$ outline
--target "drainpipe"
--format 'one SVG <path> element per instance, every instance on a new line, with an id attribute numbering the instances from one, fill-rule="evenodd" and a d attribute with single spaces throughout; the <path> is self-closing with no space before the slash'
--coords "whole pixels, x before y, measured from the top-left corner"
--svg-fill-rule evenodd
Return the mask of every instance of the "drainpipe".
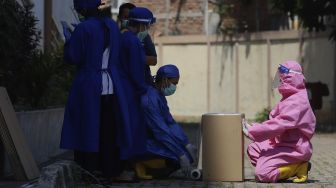
<path id="1" fill-rule="evenodd" d="M 207 111 L 210 112 L 211 108 L 211 71 L 211 51 L 210 49 L 211 47 L 209 35 L 209 23 L 208 25 L 209 17 L 208 4 L 208 0 L 204 0 L 205 5 L 204 8 L 204 28 L 206 37 L 207 45 Z"/>
<path id="2" fill-rule="evenodd" d="M 52 0 L 45 0 L 44 7 L 44 51 L 46 52 L 51 50 L 52 32 L 51 33 L 52 21 Z"/>
<path id="3" fill-rule="evenodd" d="M 165 7 L 166 15 L 164 27 L 164 35 L 168 35 L 169 33 L 169 26 L 170 14 L 169 16 L 170 10 L 170 0 L 165 0 Z"/>

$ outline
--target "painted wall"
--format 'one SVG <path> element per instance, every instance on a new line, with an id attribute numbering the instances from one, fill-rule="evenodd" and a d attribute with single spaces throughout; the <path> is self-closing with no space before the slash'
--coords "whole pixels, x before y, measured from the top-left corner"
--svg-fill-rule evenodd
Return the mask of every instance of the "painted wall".
<path id="1" fill-rule="evenodd" d="M 335 45 L 328 40 L 328 35 L 315 36 L 311 37 L 307 36 L 300 52 L 300 42 L 297 32 L 287 32 L 273 32 L 252 34 L 249 38 L 240 37 L 236 40 L 222 42 L 214 36 L 212 36 L 209 57 L 206 42 L 204 36 L 163 37 L 154 39 L 156 44 L 159 58 L 159 65 L 166 64 L 176 64 L 179 68 L 181 72 L 181 77 L 176 94 L 168 98 L 171 111 L 176 117 L 184 119 L 199 117 L 203 114 L 209 112 L 238 112 L 245 113 L 247 118 L 251 119 L 255 118 L 255 114 L 268 106 L 273 107 L 279 101 L 281 97 L 276 90 L 271 90 L 271 82 L 279 64 L 286 60 L 299 60 L 300 54 L 304 55 L 302 64 L 307 82 L 315 82 L 320 81 L 328 85 L 330 93 L 328 97 L 323 97 L 323 109 L 315 111 L 319 120 L 327 122 L 334 121 L 335 107 L 334 78 L 336 58 L 335 57 Z M 208 79 L 208 58 L 210 63 L 210 93 L 207 89 Z M 154 75 L 157 67 L 153 67 L 152 71 Z M 208 93 L 209 95 L 209 106 L 208 103 Z"/>

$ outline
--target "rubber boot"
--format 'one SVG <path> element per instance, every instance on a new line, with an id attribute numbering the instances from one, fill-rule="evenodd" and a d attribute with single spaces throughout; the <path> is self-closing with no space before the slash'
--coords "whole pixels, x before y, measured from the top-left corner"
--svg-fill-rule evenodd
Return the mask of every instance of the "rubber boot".
<path id="1" fill-rule="evenodd" d="M 296 178 L 293 179 L 293 182 L 296 183 L 305 183 L 308 179 L 308 172 L 310 169 L 310 165 L 311 167 L 310 163 L 306 162 L 304 162 L 299 165 L 297 169 Z"/>
<path id="2" fill-rule="evenodd" d="M 158 169 L 162 168 L 166 168 L 166 161 L 162 159 L 152 159 L 154 160 L 149 160 L 136 163 L 135 169 L 136 171 L 137 177 L 140 179 L 146 180 L 150 180 L 153 179 L 153 176 L 147 174 L 146 171 L 147 168 Z"/>
<path id="3" fill-rule="evenodd" d="M 307 181 L 308 177 L 308 171 L 310 170 L 308 167 L 308 162 L 304 162 L 302 163 L 297 163 L 284 166 L 280 167 L 279 170 L 280 173 L 279 180 L 285 180 L 292 177 L 297 177 L 292 181 L 295 183 L 303 183 Z"/>
<path id="4" fill-rule="evenodd" d="M 137 177 L 138 178 L 144 180 L 150 180 L 154 178 L 150 175 L 147 175 L 146 172 L 146 168 L 144 164 L 141 163 L 143 162 L 138 162 L 137 164 L 136 162 L 135 169 Z"/>

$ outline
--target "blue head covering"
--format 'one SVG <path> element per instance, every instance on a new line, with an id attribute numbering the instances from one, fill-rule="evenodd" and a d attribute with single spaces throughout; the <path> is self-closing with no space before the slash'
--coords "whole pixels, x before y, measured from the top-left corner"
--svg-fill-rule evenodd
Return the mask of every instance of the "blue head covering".
<path id="1" fill-rule="evenodd" d="M 165 65 L 159 68 L 156 75 L 156 79 L 160 79 L 164 77 L 169 78 L 175 78 L 180 77 L 179 71 L 177 67 L 175 65 L 169 64 L 170 65 Z"/>
<path id="2" fill-rule="evenodd" d="M 76 10 L 85 9 L 92 9 L 96 8 L 101 4 L 101 0 L 73 0 L 74 7 Z"/>
<path id="3" fill-rule="evenodd" d="M 129 20 L 132 21 L 145 24 L 152 24 L 156 22 L 156 18 L 154 17 L 152 12 L 148 9 L 143 7 L 136 7 L 132 9 L 131 8 L 129 15 Z"/>

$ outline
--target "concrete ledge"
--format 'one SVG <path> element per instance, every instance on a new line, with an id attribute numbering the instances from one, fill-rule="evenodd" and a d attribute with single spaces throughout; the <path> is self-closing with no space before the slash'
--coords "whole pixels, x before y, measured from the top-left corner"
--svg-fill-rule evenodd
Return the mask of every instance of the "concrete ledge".
<path id="1" fill-rule="evenodd" d="M 328 38 L 330 33 L 329 31 L 321 32 L 305 32 L 302 35 L 302 31 L 294 30 L 289 30 L 287 31 L 270 31 L 250 33 L 244 33 L 238 34 L 231 36 L 226 36 L 224 37 L 220 35 L 211 35 L 207 37 L 206 35 L 189 35 L 169 36 L 155 37 L 154 43 L 158 45 L 161 44 L 167 45 L 180 44 L 206 44 L 208 41 L 212 44 L 227 42 L 235 42 L 264 41 L 271 40 L 269 41 L 286 40 L 300 40 L 301 36 L 305 39 L 310 38 Z"/>

